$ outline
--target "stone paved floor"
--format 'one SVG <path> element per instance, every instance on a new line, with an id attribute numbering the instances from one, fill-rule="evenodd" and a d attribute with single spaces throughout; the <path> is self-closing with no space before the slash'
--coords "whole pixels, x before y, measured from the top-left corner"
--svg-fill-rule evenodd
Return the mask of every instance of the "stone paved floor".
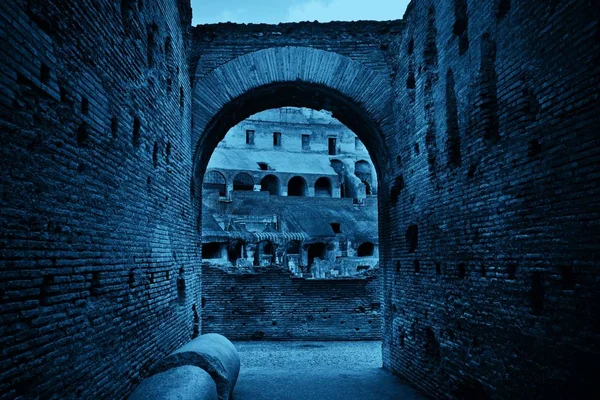
<path id="1" fill-rule="evenodd" d="M 424 399 L 399 378 L 382 369 L 381 350 L 381 342 L 236 342 L 235 345 L 239 352 L 242 366 L 236 386 L 234 400 L 379 400 L 411 400 Z"/>

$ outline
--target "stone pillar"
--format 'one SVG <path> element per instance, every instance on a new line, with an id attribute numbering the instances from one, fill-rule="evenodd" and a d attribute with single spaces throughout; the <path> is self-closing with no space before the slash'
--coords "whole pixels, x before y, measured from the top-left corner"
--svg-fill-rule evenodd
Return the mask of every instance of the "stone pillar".
<path id="1" fill-rule="evenodd" d="M 315 197 L 315 190 L 314 186 L 309 186 L 307 189 L 307 196 L 305 197 Z"/>

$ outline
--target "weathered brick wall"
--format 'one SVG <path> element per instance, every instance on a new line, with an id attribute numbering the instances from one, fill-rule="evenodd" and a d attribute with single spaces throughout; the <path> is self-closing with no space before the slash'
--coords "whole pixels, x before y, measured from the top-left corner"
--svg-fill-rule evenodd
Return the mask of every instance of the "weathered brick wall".
<path id="1" fill-rule="evenodd" d="M 394 83 L 397 134 L 387 143 L 396 152 L 397 175 L 388 177 L 386 190 L 381 189 L 382 220 L 388 220 L 379 236 L 384 269 L 384 364 L 436 398 L 482 396 L 497 398 L 585 398 L 584 391 L 597 389 L 600 319 L 597 272 L 599 257 L 599 174 L 600 147 L 598 142 L 599 32 L 599 4 L 588 1 L 445 1 L 414 1 L 407 15 L 405 31 L 391 51 L 398 61 L 398 73 Z"/>
<path id="2" fill-rule="evenodd" d="M 270 267 L 258 269 L 254 272 L 243 273 L 224 270 L 206 263 L 202 267 L 203 282 L 202 303 L 202 333 L 218 332 L 236 340 L 380 340 L 381 317 L 380 312 L 381 300 L 380 281 L 376 277 L 326 280 L 298 278 L 280 267 Z"/>
<path id="3" fill-rule="evenodd" d="M 402 29 L 403 25 L 402 21 L 388 21 L 382 22 L 366 21 L 342 22 L 320 23 L 316 22 L 284 23 L 276 25 L 262 24 L 241 24 L 225 23 L 210 25 L 199 25 L 193 28 L 193 43 L 190 54 L 191 66 L 191 73 L 197 78 L 201 77 L 225 63 L 241 55 L 267 48 L 287 46 L 304 46 L 339 53 L 363 64 L 373 70 L 388 76 L 390 72 L 391 59 L 388 52 L 390 44 Z"/>
<path id="4" fill-rule="evenodd" d="M 183 0 L 111 1 L 63 1 L 15 0 L 0 3 L 0 88 L 0 170 L 1 205 L 0 210 L 0 398 L 122 398 L 153 363 L 192 337 L 199 329 L 199 320 L 192 308 L 199 305 L 200 239 L 192 220 L 190 193 L 191 162 L 190 125 L 190 85 L 184 45 L 192 12 Z"/>

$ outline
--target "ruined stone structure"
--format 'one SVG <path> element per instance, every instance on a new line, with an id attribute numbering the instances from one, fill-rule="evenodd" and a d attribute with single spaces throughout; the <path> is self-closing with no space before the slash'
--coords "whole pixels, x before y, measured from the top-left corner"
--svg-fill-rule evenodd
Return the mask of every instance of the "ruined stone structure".
<path id="1" fill-rule="evenodd" d="M 240 268 L 256 266 L 282 265 L 298 276 L 321 278 L 357 276 L 378 265 L 377 216 L 377 202 L 372 193 L 376 191 L 376 181 L 366 148 L 353 133 L 327 113 L 295 108 L 280 108 L 259 113 L 232 128 L 212 154 L 203 183 L 202 222 L 203 260 L 212 264 Z"/>
<path id="2" fill-rule="evenodd" d="M 413 1 L 402 21 L 316 24 L 190 26 L 191 11 L 187 0 L 57 1 L 19 0 L 1 3 L 0 116 L 1 131 L 0 286 L 1 331 L 0 392 L 4 397 L 119 398 L 129 393 L 157 361 L 199 333 L 201 317 L 201 184 L 211 153 L 229 129 L 254 113 L 275 107 L 296 106 L 328 110 L 361 138 L 377 170 L 380 259 L 383 282 L 383 365 L 435 398 L 586 398 L 598 391 L 599 314 L 597 269 L 599 258 L 598 114 L 600 7 L 592 0 Z"/>

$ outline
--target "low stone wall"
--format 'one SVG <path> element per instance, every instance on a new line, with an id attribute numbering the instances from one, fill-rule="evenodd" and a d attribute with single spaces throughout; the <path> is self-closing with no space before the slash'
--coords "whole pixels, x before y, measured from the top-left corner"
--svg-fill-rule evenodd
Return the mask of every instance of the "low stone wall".
<path id="1" fill-rule="evenodd" d="M 308 279 L 296 277 L 286 270 L 274 266 L 246 271 L 227 270 L 211 264 L 203 264 L 202 327 L 203 333 L 219 332 L 232 340 L 377 340 L 381 338 L 380 310 L 381 300 L 380 282 L 376 275 L 365 277 L 328 279 Z"/>

